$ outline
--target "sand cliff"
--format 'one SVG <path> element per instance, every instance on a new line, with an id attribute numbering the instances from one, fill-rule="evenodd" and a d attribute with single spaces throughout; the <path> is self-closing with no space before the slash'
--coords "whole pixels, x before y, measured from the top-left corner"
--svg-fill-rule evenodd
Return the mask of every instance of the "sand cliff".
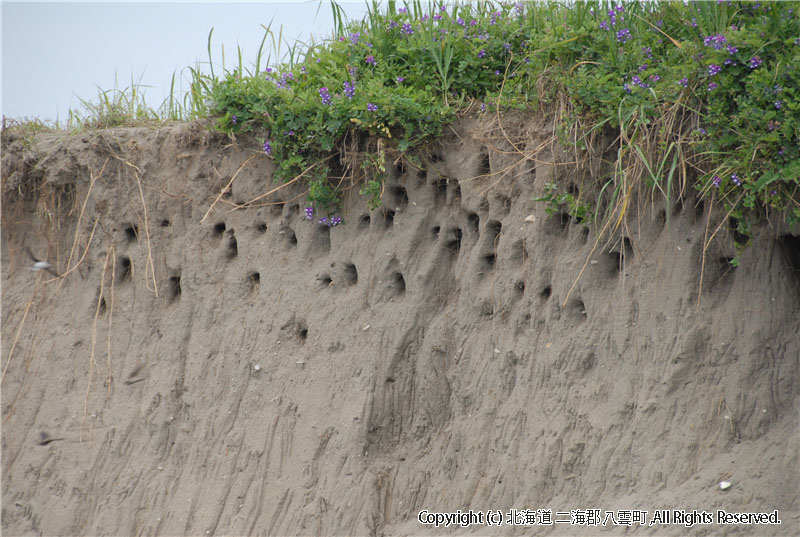
<path id="1" fill-rule="evenodd" d="M 2 234 L 2 530 L 7 535 L 299 535 L 524 534 L 531 528 L 431 528 L 418 523 L 418 511 L 570 509 L 682 509 L 780 512 L 781 526 L 696 526 L 694 534 L 793 535 L 799 529 L 800 233 L 764 223 L 734 269 L 732 239 L 723 228 L 708 248 L 700 292 L 703 244 L 720 217 L 690 193 L 670 205 L 641 193 L 628 219 L 609 243 L 595 241 L 595 227 L 587 228 L 533 200 L 550 180 L 584 189 L 586 175 L 603 165 L 595 154 L 583 169 L 561 164 L 576 157 L 551 141 L 552 120 L 537 115 L 502 133 L 495 125 L 464 119 L 428 150 L 424 168 L 389 161 L 382 207 L 369 213 L 356 185 L 345 195 L 344 225 L 331 228 L 304 219 L 304 191 L 298 182 L 273 192 L 272 164 L 252 139 L 229 140 L 208 131 L 204 123 L 22 137 L 4 132 Z M 586 527 L 543 527 L 544 534 L 684 534 L 682 525 Z M 62 277 L 31 271 L 25 248 L 52 263 Z M 40 445 L 40 430 L 62 440 Z"/>

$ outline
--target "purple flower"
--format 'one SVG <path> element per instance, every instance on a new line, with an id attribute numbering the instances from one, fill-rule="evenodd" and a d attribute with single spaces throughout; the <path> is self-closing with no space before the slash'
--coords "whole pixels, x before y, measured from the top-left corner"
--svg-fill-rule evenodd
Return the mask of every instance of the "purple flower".
<path id="1" fill-rule="evenodd" d="M 757 56 L 753 56 L 749 61 L 748 66 L 752 69 L 754 69 L 758 67 L 762 64 L 762 60 Z"/>
<path id="2" fill-rule="evenodd" d="M 738 176 L 738 175 L 734 173 L 734 174 L 731 175 L 731 179 L 733 183 L 737 186 L 740 186 L 741 184 L 741 180 Z"/>
<path id="3" fill-rule="evenodd" d="M 608 25 L 608 21 L 604 20 L 602 21 L 601 21 L 599 25 L 600 29 L 607 30 L 608 30 L 609 26 Z"/>
<path id="4" fill-rule="evenodd" d="M 653 82 L 657 82 L 662 78 L 657 74 L 653 74 L 649 77 Z"/>
<path id="5" fill-rule="evenodd" d="M 319 219 L 319 224 L 324 225 L 328 225 L 328 218 L 326 217 L 321 217 L 323 218 Z"/>
<path id="6" fill-rule="evenodd" d="M 685 88 L 688 87 L 688 81 L 687 77 L 683 77 L 678 83 Z"/>
<path id="7" fill-rule="evenodd" d="M 463 18 L 459 17 L 458 17 L 456 21 L 460 26 L 465 26 L 465 22 Z"/>
<path id="8" fill-rule="evenodd" d="M 336 216 L 331 219 L 331 224 L 330 222 L 331 227 L 337 226 L 338 225 L 342 223 L 342 221 L 341 217 L 337 216 Z"/>
<path id="9" fill-rule="evenodd" d="M 328 105 L 330 104 L 332 99 L 329 93 L 329 91 L 327 87 L 323 87 L 319 89 L 319 94 L 321 98 L 323 106 L 324 105 Z"/>
<path id="10" fill-rule="evenodd" d="M 405 22 L 402 26 L 402 32 L 407 35 L 409 35 L 409 36 L 414 34 L 414 32 L 410 24 Z"/>
<path id="11" fill-rule="evenodd" d="M 290 130 L 285 132 L 284 131 L 284 135 L 290 137 L 295 135 L 295 131 L 294 130 Z"/>
<path id="12" fill-rule="evenodd" d="M 645 71 L 648 67 L 648 65 L 649 64 L 645 63 L 639 67 L 639 72 Z"/>
<path id="13" fill-rule="evenodd" d="M 344 82 L 344 91 L 345 95 L 348 99 L 352 99 L 354 97 L 355 91 L 355 83 L 353 82 L 346 82 L 348 81 Z"/>
<path id="14" fill-rule="evenodd" d="M 503 46 L 503 48 L 507 51 L 509 51 L 511 48 L 511 44 L 509 43 L 505 43 Z"/>
<path id="15" fill-rule="evenodd" d="M 400 14 L 404 14 L 407 13 L 407 8 L 403 7 L 403 8 L 398 9 L 398 13 Z"/>
<path id="16" fill-rule="evenodd" d="M 233 115 L 231 119 L 233 124 L 236 125 L 238 121 L 238 117 L 235 115 Z"/>
<path id="17" fill-rule="evenodd" d="M 698 131 L 701 135 L 706 135 L 707 133 L 707 131 L 703 128 L 699 128 Z"/>
<path id="18" fill-rule="evenodd" d="M 399 75 L 396 79 L 397 82 L 400 83 L 404 82 L 404 77 L 400 76 Z"/>
<path id="19" fill-rule="evenodd" d="M 725 62 L 724 60 L 724 64 L 725 66 L 732 65 L 730 66 L 736 65 L 736 62 L 730 58 L 726 58 Z"/>
<path id="20" fill-rule="evenodd" d="M 484 103 L 482 103 L 480 107 L 481 112 L 485 112 L 486 108 L 486 104 Z"/>
<path id="21" fill-rule="evenodd" d="M 712 179 L 712 182 L 715 187 L 719 187 L 721 183 L 721 177 L 717 175 L 714 175 Z"/>
<path id="22" fill-rule="evenodd" d="M 478 58 L 482 58 L 485 57 L 486 53 L 485 49 L 481 49 L 478 53 L 477 56 Z"/>
<path id="23" fill-rule="evenodd" d="M 627 83 L 625 83 L 623 87 L 624 89 L 627 93 L 631 93 L 631 86 Z"/>
<path id="24" fill-rule="evenodd" d="M 720 72 L 722 68 L 721 66 L 715 64 L 711 64 L 710 66 L 709 64 L 708 70 L 709 76 L 714 76 Z"/>
<path id="25" fill-rule="evenodd" d="M 800 37 L 799 37 L 795 39 L 794 44 L 796 45 L 800 45 Z"/>
<path id="26" fill-rule="evenodd" d="M 367 110 L 371 112 L 374 112 L 378 110 L 378 108 L 375 104 L 371 103 L 368 103 L 367 106 Z"/>
<path id="27" fill-rule="evenodd" d="M 781 109 L 782 105 L 782 101 L 779 100 L 774 102 L 774 105 L 776 109 Z"/>
<path id="28" fill-rule="evenodd" d="M 732 45 L 727 45 L 727 50 L 730 55 L 732 55 L 738 52 L 738 48 Z"/>
<path id="29" fill-rule="evenodd" d="M 709 92 L 712 91 L 717 88 L 717 84 L 713 82 L 710 82 L 708 85 L 708 90 Z"/>
<path id="30" fill-rule="evenodd" d="M 358 32 L 354 33 L 350 33 L 350 41 L 352 45 L 358 44 L 360 38 L 360 34 L 361 33 Z"/>
<path id="31" fill-rule="evenodd" d="M 271 155 L 272 149 L 269 140 L 266 140 L 263 146 L 263 148 L 264 152 L 268 155 Z"/>
<path id="32" fill-rule="evenodd" d="M 368 55 L 365 59 L 365 63 L 373 65 L 377 64 L 376 63 L 376 61 L 373 55 Z"/>
<path id="33" fill-rule="evenodd" d="M 438 14 L 437 14 L 433 16 L 434 21 L 435 20 L 438 21 L 442 19 L 442 16 Z"/>
<path id="34" fill-rule="evenodd" d="M 619 30 L 616 35 L 617 37 L 617 41 L 621 43 L 625 43 L 626 42 L 631 38 L 631 34 L 629 30 L 630 29 L 624 28 L 620 30 Z"/>
<path id="35" fill-rule="evenodd" d="M 652 53 L 652 49 L 649 47 L 645 47 L 647 46 L 641 48 L 643 53 L 648 59 L 652 59 L 653 58 Z"/>
<path id="36" fill-rule="evenodd" d="M 307 72 L 307 68 L 305 66 L 301 66 L 301 73 L 306 74 Z"/>
<path id="37" fill-rule="evenodd" d="M 306 207 L 305 210 L 305 219 L 308 220 L 312 220 L 313 218 L 314 211 L 313 207 Z"/>

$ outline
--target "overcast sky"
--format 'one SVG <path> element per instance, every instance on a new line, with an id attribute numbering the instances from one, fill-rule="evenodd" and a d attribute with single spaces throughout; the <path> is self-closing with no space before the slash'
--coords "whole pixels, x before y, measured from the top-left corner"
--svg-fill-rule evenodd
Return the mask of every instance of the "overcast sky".
<path id="1" fill-rule="evenodd" d="M 80 99 L 96 100 L 99 87 L 105 90 L 114 88 L 116 75 L 120 89 L 129 86 L 132 76 L 144 86 L 153 86 L 146 90 L 148 104 L 157 108 L 168 94 L 171 75 L 199 62 L 207 63 L 207 40 L 210 29 L 214 28 L 212 47 L 216 64 L 221 63 L 221 48 L 224 44 L 226 66 L 237 58 L 236 47 L 241 46 L 247 64 L 253 61 L 264 34 L 262 26 L 271 23 L 274 31 L 283 26 L 283 36 L 291 42 L 297 39 L 308 41 L 313 34 L 317 42 L 331 34 L 333 23 L 329 1 L 305 1 L 206 2 L 202 1 L 144 2 L 40 2 L 36 1 L 10 2 L 2 0 L 2 114 L 7 117 L 65 121 L 70 107 L 80 108 Z M 339 1 L 352 19 L 362 19 L 366 11 L 365 1 Z"/>

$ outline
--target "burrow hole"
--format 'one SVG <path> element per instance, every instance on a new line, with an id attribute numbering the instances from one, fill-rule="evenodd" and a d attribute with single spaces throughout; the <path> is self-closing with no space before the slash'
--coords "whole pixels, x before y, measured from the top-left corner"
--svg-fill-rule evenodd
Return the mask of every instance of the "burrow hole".
<path id="1" fill-rule="evenodd" d="M 297 239 L 296 234 L 292 228 L 287 227 L 284 231 L 285 231 L 286 242 L 289 247 L 296 247 L 298 243 Z"/>
<path id="2" fill-rule="evenodd" d="M 403 163 L 402 160 L 396 163 L 395 168 L 398 174 L 402 175 L 406 173 L 407 169 L 404 162 Z"/>
<path id="3" fill-rule="evenodd" d="M 493 220 L 488 222 L 486 230 L 489 234 L 490 241 L 494 244 L 496 244 L 497 239 L 500 234 L 502 230 L 502 223 L 496 220 Z"/>
<path id="4" fill-rule="evenodd" d="M 468 223 L 474 234 L 478 234 L 480 225 L 480 218 L 477 213 L 471 212 L 468 216 Z"/>
<path id="5" fill-rule="evenodd" d="M 369 227 L 371 219 L 369 214 L 362 214 L 359 219 L 358 222 L 358 229 L 365 229 Z"/>
<path id="6" fill-rule="evenodd" d="M 786 260 L 787 266 L 794 279 L 797 289 L 800 290 L 800 235 L 783 234 L 778 239 L 778 244 Z"/>
<path id="7" fill-rule="evenodd" d="M 489 253 L 482 256 L 482 265 L 483 269 L 488 271 L 494 269 L 496 262 L 496 254 L 492 253 Z"/>
<path id="8" fill-rule="evenodd" d="M 552 289 L 550 285 L 546 285 L 540 292 L 539 295 L 542 300 L 547 300 L 551 297 L 552 293 Z"/>
<path id="9" fill-rule="evenodd" d="M 270 213 L 274 216 L 281 216 L 283 213 L 285 202 L 280 200 L 270 203 Z"/>
<path id="10" fill-rule="evenodd" d="M 130 224 L 125 228 L 124 232 L 127 238 L 128 242 L 134 242 L 138 240 L 139 235 L 138 226 L 135 224 Z"/>
<path id="11" fill-rule="evenodd" d="M 171 225 L 171 224 L 170 220 L 166 219 L 162 219 L 160 223 L 160 226 L 163 228 L 170 227 Z"/>
<path id="12" fill-rule="evenodd" d="M 438 237 L 439 233 L 440 235 L 441 227 L 437 225 L 431 228 L 431 233 L 434 237 Z"/>
<path id="13" fill-rule="evenodd" d="M 514 285 L 516 292 L 520 295 L 524 294 L 525 288 L 525 282 L 522 280 L 518 280 Z"/>
<path id="14" fill-rule="evenodd" d="M 383 223 L 385 228 L 390 228 L 394 225 L 395 211 L 393 210 L 385 210 L 383 214 L 384 214 L 384 221 Z"/>
<path id="15" fill-rule="evenodd" d="M 233 233 L 233 230 L 231 230 L 231 235 L 229 239 L 226 254 L 227 257 L 230 261 L 238 256 L 238 244 L 236 239 Z"/>
<path id="16" fill-rule="evenodd" d="M 260 273 L 257 271 L 253 271 L 248 274 L 248 281 L 251 292 L 255 290 L 260 286 Z"/>
<path id="17" fill-rule="evenodd" d="M 181 279 L 180 275 L 174 275 L 169 278 L 169 284 L 168 288 L 170 295 L 170 301 L 173 302 L 179 300 L 182 292 L 181 285 Z"/>
<path id="18" fill-rule="evenodd" d="M 405 294 L 406 288 L 406 284 L 402 273 L 398 271 L 392 275 L 392 283 L 393 289 L 396 295 L 401 295 Z"/>
<path id="19" fill-rule="evenodd" d="M 358 275 L 357 270 L 355 265 L 351 263 L 344 263 L 344 270 L 343 274 L 346 284 L 350 286 L 356 285 L 358 281 Z"/>
<path id="20" fill-rule="evenodd" d="M 218 222 L 218 223 L 214 225 L 213 230 L 214 235 L 219 236 L 221 236 L 226 230 L 226 224 L 223 222 Z"/>
<path id="21" fill-rule="evenodd" d="M 296 324 L 295 330 L 296 336 L 300 343 L 305 343 L 308 337 L 308 328 L 305 322 L 300 322 Z"/>
<path id="22" fill-rule="evenodd" d="M 463 234 L 462 230 L 459 228 L 452 228 L 448 233 L 448 239 L 445 245 L 445 247 L 451 254 L 456 255 L 459 253 L 461 245 Z"/>
<path id="23" fill-rule="evenodd" d="M 569 301 L 568 308 L 569 314 L 574 320 L 583 321 L 587 316 L 586 306 L 582 300 L 578 298 L 574 298 Z"/>
<path id="24" fill-rule="evenodd" d="M 131 281 L 133 269 L 131 261 L 128 256 L 122 256 L 119 260 L 120 269 L 119 276 L 119 281 L 124 282 Z"/>
<path id="25" fill-rule="evenodd" d="M 391 187 L 390 191 L 392 206 L 395 209 L 403 209 L 407 205 L 409 200 L 406 189 L 400 185 L 396 185 Z"/>
<path id="26" fill-rule="evenodd" d="M 437 151 L 433 151 L 430 156 L 430 161 L 435 163 L 437 162 L 441 162 L 443 159 L 441 152 Z"/>
<path id="27" fill-rule="evenodd" d="M 442 204 L 446 201 L 447 191 L 448 182 L 446 178 L 442 178 L 440 177 L 434 181 L 433 186 L 434 186 L 435 202 L 438 204 Z"/>
<path id="28" fill-rule="evenodd" d="M 256 229 L 260 232 L 265 234 L 268 230 L 268 226 L 266 222 L 261 222 L 257 224 Z"/>
<path id="29" fill-rule="evenodd" d="M 332 279 L 329 275 L 325 274 L 321 276 L 318 279 L 322 288 L 326 288 L 330 287 L 332 283 Z"/>
<path id="30" fill-rule="evenodd" d="M 490 174 L 490 158 L 489 153 L 485 152 L 480 156 L 479 174 L 484 176 Z"/>

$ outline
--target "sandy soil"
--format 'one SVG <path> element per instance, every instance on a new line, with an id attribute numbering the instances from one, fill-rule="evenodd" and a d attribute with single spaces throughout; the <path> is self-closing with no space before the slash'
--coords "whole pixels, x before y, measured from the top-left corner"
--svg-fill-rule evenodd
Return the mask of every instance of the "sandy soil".
<path id="1" fill-rule="evenodd" d="M 507 127 L 519 154 L 493 122 L 463 120 L 430 149 L 424 170 L 389 162 L 382 208 L 369 214 L 356 186 L 345 199 L 345 225 L 331 228 L 304 220 L 304 194 L 297 182 L 244 207 L 237 207 L 275 188 L 272 162 L 257 151 L 258 140 L 240 139 L 234 145 L 197 123 L 154 129 L 120 129 L 71 135 L 41 134 L 30 140 L 6 131 L 3 141 L 2 274 L 2 530 L 5 535 L 360 535 L 471 534 L 797 535 L 800 530 L 800 335 L 800 232 L 763 224 L 737 268 L 729 266 L 734 240 L 723 226 L 708 249 L 700 294 L 703 239 L 715 230 L 720 217 L 690 195 L 670 204 L 635 192 L 627 222 L 610 242 L 595 243 L 595 231 L 532 201 L 554 179 L 579 191 L 590 173 L 602 173 L 601 150 L 580 170 L 560 164 L 575 158 L 550 142 L 552 120 L 536 116 Z M 573 525 L 434 528 L 420 523 L 417 515 L 471 510 L 550 509 L 554 520 L 569 520 L 569 510 L 646 511 L 646 525 Z M 780 526 L 650 524 L 656 509 L 779 513 Z M 26 247 L 64 277 L 32 270 Z"/>

